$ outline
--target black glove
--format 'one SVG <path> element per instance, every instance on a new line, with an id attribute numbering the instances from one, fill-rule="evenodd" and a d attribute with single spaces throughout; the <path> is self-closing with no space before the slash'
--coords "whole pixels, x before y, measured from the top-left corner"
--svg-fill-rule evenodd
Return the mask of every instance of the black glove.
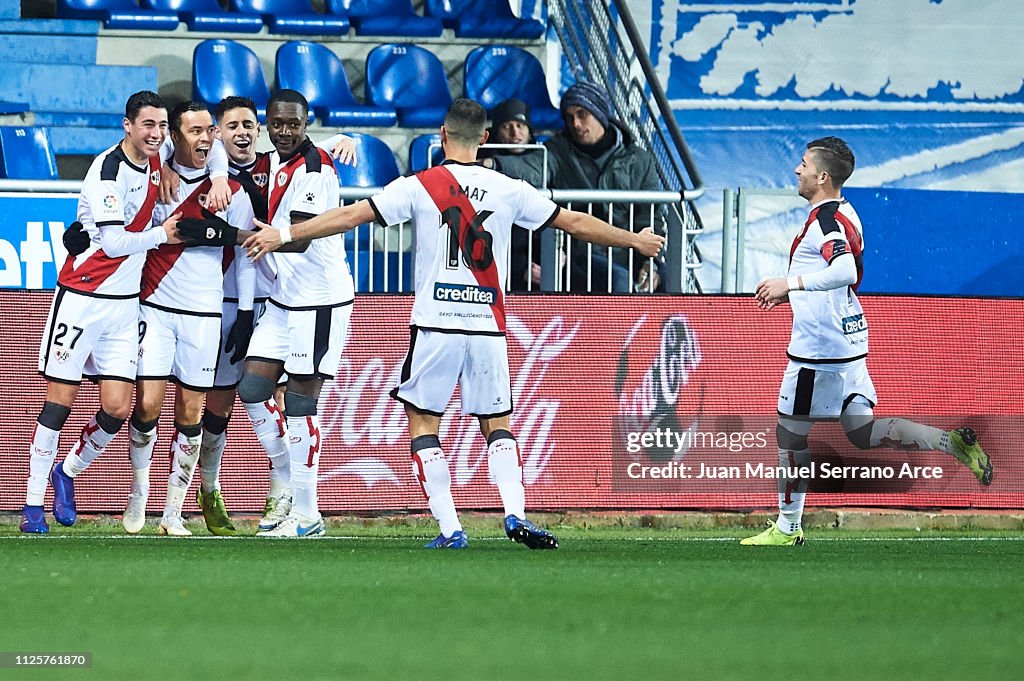
<path id="1" fill-rule="evenodd" d="M 235 364 L 243 360 L 246 356 L 254 325 L 254 310 L 238 310 L 235 321 L 230 330 L 225 345 L 225 352 L 234 352 L 230 359 L 231 364 Z"/>
<path id="2" fill-rule="evenodd" d="M 184 218 L 179 221 L 177 227 L 179 236 L 186 246 L 213 246 L 236 245 L 238 228 L 234 227 L 205 208 L 202 208 L 202 219 L 190 218 Z"/>
<path id="3" fill-rule="evenodd" d="M 79 221 L 75 221 L 65 230 L 62 240 L 65 248 L 70 256 L 76 256 L 82 253 L 88 249 L 91 242 L 91 238 Z"/>

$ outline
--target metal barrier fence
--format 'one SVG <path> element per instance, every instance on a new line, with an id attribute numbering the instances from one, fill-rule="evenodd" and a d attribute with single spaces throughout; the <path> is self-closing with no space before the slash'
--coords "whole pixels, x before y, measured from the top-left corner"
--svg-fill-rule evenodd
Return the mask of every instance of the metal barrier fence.
<path id="1" fill-rule="evenodd" d="M 509 282 L 509 291 L 565 291 L 598 293 L 655 290 L 655 277 L 642 278 L 643 264 L 624 249 L 605 248 L 575 241 L 556 228 L 541 231 L 538 245 L 529 237 L 523 238 L 522 251 L 511 254 L 527 263 L 538 262 L 540 277 Z M 663 284 L 660 289 L 671 293 L 692 292 L 687 283 L 695 279 L 692 271 L 701 265 L 688 257 L 692 234 L 682 229 L 682 224 L 663 218 L 684 199 L 683 193 L 670 191 L 649 192 L 540 189 L 542 193 L 561 205 L 607 218 L 610 213 L 617 227 L 632 229 L 637 224 L 665 226 L 667 241 L 663 262 L 657 269 Z M 345 236 L 346 250 L 357 291 L 379 293 L 411 292 L 414 288 L 413 271 L 414 231 L 409 223 L 385 227 L 375 224 L 360 225 Z M 81 181 L 0 180 L 0 192 L 72 194 L 80 191 Z M 367 198 L 380 191 L 379 187 L 362 188 L 344 187 L 340 190 L 342 202 Z M 616 287 L 611 267 L 601 277 L 601 259 L 621 263 L 616 276 L 628 279 L 628 287 Z"/>

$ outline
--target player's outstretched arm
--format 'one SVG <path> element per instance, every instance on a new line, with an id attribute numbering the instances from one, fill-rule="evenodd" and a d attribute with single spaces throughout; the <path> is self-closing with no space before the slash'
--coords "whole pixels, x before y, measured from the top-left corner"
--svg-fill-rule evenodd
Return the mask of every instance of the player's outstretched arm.
<path id="1" fill-rule="evenodd" d="M 259 230 L 244 241 L 243 246 L 250 257 L 257 260 L 267 253 L 279 250 L 283 246 L 292 242 L 306 241 L 346 232 L 361 224 L 372 222 L 376 216 L 369 201 L 362 200 L 353 204 L 332 209 L 305 221 L 294 224 L 287 228 L 277 229 L 258 220 L 254 221 Z"/>
<path id="2" fill-rule="evenodd" d="M 562 209 L 551 224 L 579 239 L 603 246 L 632 248 L 647 258 L 658 254 L 664 245 L 665 238 L 657 234 L 649 227 L 639 232 L 635 232 L 615 227 L 606 222 L 586 213 Z"/>

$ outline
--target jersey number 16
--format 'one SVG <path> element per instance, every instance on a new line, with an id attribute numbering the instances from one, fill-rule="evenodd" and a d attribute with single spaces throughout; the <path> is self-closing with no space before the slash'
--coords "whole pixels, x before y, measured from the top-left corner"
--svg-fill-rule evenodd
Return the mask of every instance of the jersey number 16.
<path id="1" fill-rule="evenodd" d="M 460 251 L 464 262 L 471 271 L 485 271 L 493 264 L 493 235 L 484 228 L 483 223 L 494 211 L 484 210 L 476 214 L 468 224 L 464 232 L 465 236 L 460 240 L 463 222 L 463 216 L 461 208 L 457 206 L 450 206 L 441 213 L 441 224 L 448 227 L 448 246 L 447 269 L 458 269 Z"/>

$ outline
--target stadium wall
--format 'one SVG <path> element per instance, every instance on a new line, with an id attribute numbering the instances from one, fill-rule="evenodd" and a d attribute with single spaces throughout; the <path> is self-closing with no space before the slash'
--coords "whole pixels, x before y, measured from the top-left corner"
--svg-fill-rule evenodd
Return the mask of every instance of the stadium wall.
<path id="1" fill-rule="evenodd" d="M 767 475 L 777 463 L 774 436 L 776 394 L 784 366 L 790 319 L 785 309 L 761 313 L 749 297 L 619 297 L 522 295 L 509 297 L 509 343 L 516 410 L 511 424 L 519 439 L 530 506 L 539 509 L 750 509 L 775 505 L 775 482 Z M 1024 470 L 1018 445 L 1024 435 L 1021 332 L 1024 324 L 1023 300 L 869 296 L 863 302 L 873 335 L 869 363 L 880 397 L 878 415 L 903 415 L 946 428 L 967 424 L 977 429 L 995 464 L 994 483 L 986 489 L 949 456 L 933 453 L 853 450 L 836 424 L 820 424 L 811 435 L 816 464 L 830 470 L 829 478 L 816 473 L 810 505 L 1024 509 Z M 335 381 L 328 384 L 321 402 L 321 507 L 328 512 L 377 513 L 425 509 L 425 502 L 411 472 L 403 408 L 388 396 L 405 357 L 411 297 L 362 294 L 355 304 L 351 337 Z M 28 462 L 27 445 L 45 390 L 34 363 L 51 295 L 48 291 L 0 290 L 0 324 L 6 331 L 0 368 L 6 407 L 0 415 L 0 510 L 16 510 L 22 505 Z M 473 419 L 458 416 L 456 399 L 441 425 L 441 439 L 451 462 L 456 502 L 463 508 L 491 509 L 500 505 L 495 489 L 487 483 L 486 448 Z M 230 426 L 222 480 L 229 507 L 235 511 L 260 511 L 267 488 L 266 459 L 240 407 Z M 90 512 L 121 512 L 130 487 L 126 435 L 121 434 L 77 486 L 79 509 Z M 95 387 L 86 385 L 62 437 L 62 453 L 97 407 Z M 162 509 L 167 459 L 157 454 L 149 511 Z M 168 451 L 171 418 L 162 420 L 157 452 Z M 700 477 L 702 469 L 729 477 Z"/>

